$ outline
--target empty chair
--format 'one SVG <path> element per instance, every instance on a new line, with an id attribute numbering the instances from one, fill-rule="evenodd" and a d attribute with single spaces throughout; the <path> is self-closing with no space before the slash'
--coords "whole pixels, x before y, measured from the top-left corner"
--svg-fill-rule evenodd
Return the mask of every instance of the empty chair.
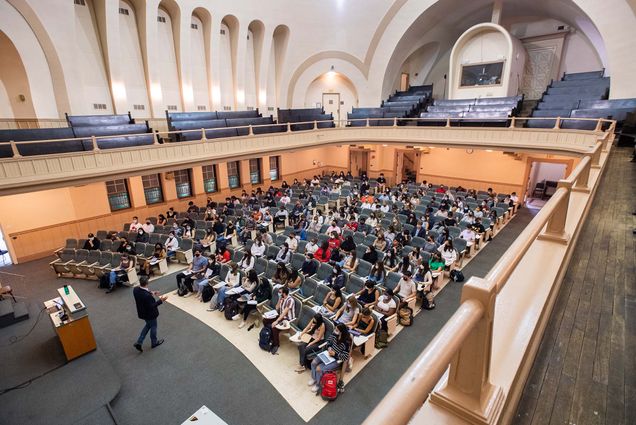
<path id="1" fill-rule="evenodd" d="M 257 258 L 254 265 L 254 269 L 259 276 L 264 274 L 266 271 L 268 265 L 268 261 L 264 258 Z"/>
<path id="2" fill-rule="evenodd" d="M 357 272 L 355 273 L 363 279 L 366 279 L 369 275 L 371 271 L 372 267 L 372 264 L 366 261 L 361 259 L 359 261 Z"/>
<path id="3" fill-rule="evenodd" d="M 306 301 L 307 303 L 314 306 L 322 306 L 325 299 L 331 290 L 329 287 L 323 284 L 318 284 L 314 293 L 312 297 Z M 307 279 L 310 280 L 312 279 Z"/>
<path id="4" fill-rule="evenodd" d="M 112 250 L 113 243 L 114 242 L 108 239 L 104 239 L 106 240 L 102 240 L 100 244 L 100 250 L 103 252 Z"/>
<path id="5" fill-rule="evenodd" d="M 85 264 L 85 262 L 89 255 L 89 251 L 84 249 L 78 249 L 76 251 L 74 259 L 70 262 L 68 264 L 70 271 L 73 275 L 82 275 L 81 265 Z"/>
<path id="6" fill-rule="evenodd" d="M 101 252 L 97 250 L 91 250 L 88 255 L 84 263 L 79 265 L 78 267 L 80 270 L 82 275 L 86 276 L 86 278 L 95 278 L 95 271 L 94 266 L 100 265 L 99 264 L 101 256 Z"/>
<path id="7" fill-rule="evenodd" d="M 63 275 L 71 273 L 69 265 L 75 258 L 75 249 L 65 249 L 67 248 L 61 250 L 58 256 L 59 257 L 50 263 L 49 264 L 53 269 L 59 278 Z"/>
<path id="8" fill-rule="evenodd" d="M 348 280 L 343 290 L 343 296 L 347 297 L 352 294 L 355 294 L 364 288 L 365 280 L 359 276 L 351 275 Z"/>
<path id="9" fill-rule="evenodd" d="M 318 285 L 315 279 L 310 278 L 306 278 L 302 283 L 298 291 L 297 291 L 292 295 L 299 300 L 304 303 L 311 298 L 312 298 Z"/>
<path id="10" fill-rule="evenodd" d="M 382 285 L 384 288 L 391 289 L 393 290 L 397 285 L 401 279 L 401 275 L 399 273 L 393 272 L 389 272 L 386 279 L 384 284 Z"/>

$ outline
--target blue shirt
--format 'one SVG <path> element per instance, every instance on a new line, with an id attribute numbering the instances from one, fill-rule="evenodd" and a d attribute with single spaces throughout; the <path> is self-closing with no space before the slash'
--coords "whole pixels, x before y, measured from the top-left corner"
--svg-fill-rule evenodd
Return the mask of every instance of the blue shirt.
<path id="1" fill-rule="evenodd" d="M 202 255 L 198 257 L 194 256 L 193 259 L 193 264 L 192 271 L 195 272 L 199 272 L 204 270 L 207 268 L 208 262 L 207 258 Z"/>

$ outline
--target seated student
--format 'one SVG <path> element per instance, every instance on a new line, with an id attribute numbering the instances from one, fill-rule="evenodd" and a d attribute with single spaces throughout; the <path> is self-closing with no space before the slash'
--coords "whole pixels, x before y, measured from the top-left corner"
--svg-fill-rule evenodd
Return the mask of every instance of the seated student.
<path id="1" fill-rule="evenodd" d="M 301 273 L 306 277 L 313 276 L 316 272 L 318 267 L 315 261 L 313 261 L 314 257 L 312 253 L 308 253 L 305 255 L 305 259 L 301 267 Z"/>
<path id="2" fill-rule="evenodd" d="M 403 275 L 408 272 L 409 273 L 413 274 L 413 267 L 411 263 L 410 259 L 408 255 L 404 255 L 402 259 L 395 271 L 401 275 Z"/>
<path id="3" fill-rule="evenodd" d="M 255 240 L 250 249 L 251 254 L 257 259 L 263 257 L 265 253 L 266 249 L 266 246 L 263 241 L 261 237 L 261 235 L 257 235 Z"/>
<path id="4" fill-rule="evenodd" d="M 225 245 L 221 245 L 217 247 L 216 254 L 217 261 L 221 263 L 229 263 L 231 259 L 231 255 L 229 251 Z"/>
<path id="5" fill-rule="evenodd" d="M 182 235 L 183 238 L 189 239 L 193 239 L 195 235 L 195 230 L 190 224 L 186 224 L 185 223 L 184 228 L 185 229 Z"/>
<path id="6" fill-rule="evenodd" d="M 309 341 L 307 342 L 301 342 L 298 347 L 299 355 L 299 366 L 294 370 L 298 373 L 301 373 L 311 367 L 311 361 L 319 351 L 322 351 L 321 345 L 324 339 L 326 328 L 323 317 L 320 313 L 316 313 L 307 325 L 301 332 L 299 338 L 302 340 L 303 335 L 309 335 Z M 311 359 L 307 358 L 311 355 Z"/>
<path id="7" fill-rule="evenodd" d="M 181 237 L 183 232 L 182 228 L 175 222 L 172 225 L 171 230 L 172 234 L 173 232 L 176 237 Z"/>
<path id="8" fill-rule="evenodd" d="M 225 307 L 226 291 L 232 288 L 237 287 L 241 284 L 240 276 L 241 276 L 240 272 L 236 263 L 232 262 L 230 265 L 230 269 L 226 276 L 224 281 L 225 285 L 218 289 L 217 293 L 218 293 L 216 306 L 211 305 L 209 311 L 213 311 L 217 309 L 222 312 Z"/>
<path id="9" fill-rule="evenodd" d="M 159 214 L 157 220 L 157 225 L 162 226 L 168 225 L 167 224 L 167 219 L 165 215 L 163 214 Z"/>
<path id="10" fill-rule="evenodd" d="M 333 320 L 338 323 L 342 323 L 351 328 L 357 321 L 358 316 L 360 311 L 360 308 L 357 302 L 355 295 L 350 295 L 347 300 L 344 304 L 333 317 Z"/>
<path id="11" fill-rule="evenodd" d="M 180 289 L 183 285 L 187 290 L 185 297 L 189 296 L 194 290 L 192 283 L 196 280 L 203 278 L 208 265 L 207 257 L 202 256 L 200 250 L 195 250 L 193 261 L 185 272 L 181 272 L 176 275 L 177 285 Z"/>
<path id="12" fill-rule="evenodd" d="M 365 253 L 362 258 L 365 261 L 369 262 L 370 264 L 374 264 L 376 263 L 378 259 L 378 255 L 375 248 L 372 246 L 368 246 L 365 252 Z"/>
<path id="13" fill-rule="evenodd" d="M 343 301 L 343 297 L 340 288 L 332 288 L 331 290 L 325 298 L 323 304 L 320 308 L 319 312 L 327 317 L 332 317 L 340 308 Z"/>
<path id="14" fill-rule="evenodd" d="M 149 235 L 142 229 L 144 228 L 139 228 L 137 231 L 137 235 L 135 241 L 135 243 L 148 243 L 149 241 Z"/>
<path id="15" fill-rule="evenodd" d="M 243 328 L 246 324 L 246 322 L 251 312 L 257 309 L 257 305 L 267 300 L 271 299 L 272 295 L 272 288 L 267 278 L 261 277 L 256 287 L 252 292 L 250 296 L 250 302 L 248 301 L 243 308 L 242 315 L 242 320 L 240 324 L 239 323 L 239 328 Z M 257 323 L 256 322 L 247 327 L 249 332 Z"/>
<path id="16" fill-rule="evenodd" d="M 208 259 L 208 265 L 205 271 L 203 278 L 196 280 L 195 282 L 197 286 L 197 298 L 201 298 L 202 296 L 203 289 L 210 284 L 210 280 L 214 277 L 219 275 L 220 271 L 220 264 L 216 260 L 216 255 L 210 255 Z"/>
<path id="17" fill-rule="evenodd" d="M 288 211 L 286 210 L 284 206 L 280 206 L 279 210 L 276 211 L 274 218 L 274 225 L 281 224 L 285 225 L 284 224 L 289 215 Z"/>
<path id="18" fill-rule="evenodd" d="M 289 277 L 287 281 L 287 287 L 292 291 L 298 290 L 301 296 L 302 294 L 303 296 L 301 286 L 303 281 L 302 277 L 298 270 L 294 269 L 292 269 L 289 275 Z"/>
<path id="19" fill-rule="evenodd" d="M 276 325 L 292 321 L 296 319 L 295 310 L 295 299 L 289 295 L 289 288 L 283 287 L 279 289 L 279 299 L 276 308 L 278 314 L 275 319 L 263 319 L 263 324 L 266 326 L 271 326 L 272 332 L 271 340 L 272 342 L 272 346 L 270 351 L 272 354 L 276 354 L 279 348 L 280 342 L 279 337 L 280 331 Z"/>
<path id="20" fill-rule="evenodd" d="M 305 253 L 310 253 L 315 255 L 315 253 L 319 248 L 318 243 L 317 245 L 317 240 L 316 238 L 312 238 L 305 246 Z"/>
<path id="21" fill-rule="evenodd" d="M 367 280 L 363 289 L 356 293 L 358 303 L 363 307 L 373 307 L 378 300 L 380 295 L 380 291 L 376 287 L 374 281 Z"/>
<path id="22" fill-rule="evenodd" d="M 445 263 L 445 269 L 447 270 L 451 269 L 453 265 L 457 260 L 457 252 L 453 247 L 451 239 L 447 239 L 443 245 L 438 248 L 438 252 L 440 252 L 441 256 Z"/>
<path id="23" fill-rule="evenodd" d="M 401 263 L 398 253 L 399 250 L 396 248 L 391 248 L 388 252 L 383 261 L 384 262 L 384 266 L 387 272 L 396 272 L 399 267 Z"/>
<path id="24" fill-rule="evenodd" d="M 330 238 L 328 239 L 329 247 L 329 248 L 333 250 L 333 249 L 340 248 L 341 242 L 342 242 L 339 233 L 338 233 L 334 231 L 330 234 Z"/>
<path id="25" fill-rule="evenodd" d="M 149 219 L 147 219 L 143 225 L 142 226 L 142 227 L 146 233 L 153 233 L 155 229 L 155 227 Z"/>
<path id="26" fill-rule="evenodd" d="M 375 241 L 373 242 L 372 247 L 381 252 L 385 251 L 387 247 L 387 241 L 383 233 L 379 233 L 377 236 Z"/>
<path id="27" fill-rule="evenodd" d="M 412 278 L 412 274 L 410 270 L 404 273 L 398 283 L 394 289 L 394 293 L 402 300 L 407 300 L 415 296 L 417 291 L 416 285 Z"/>
<path id="28" fill-rule="evenodd" d="M 117 250 L 118 253 L 126 253 L 131 255 L 134 254 L 134 248 L 132 244 L 128 241 L 126 237 L 123 237 Z"/>
<path id="29" fill-rule="evenodd" d="M 337 288 L 341 289 L 344 287 L 346 279 L 344 274 L 340 266 L 337 264 L 333 266 L 333 270 L 331 274 L 324 279 L 323 284 L 331 288 Z"/>
<path id="30" fill-rule="evenodd" d="M 123 276 L 127 274 L 130 270 L 134 269 L 135 265 L 134 257 L 123 252 L 120 262 L 119 266 L 111 270 L 109 274 L 109 287 L 106 291 L 106 293 L 112 293 L 116 288 L 117 280 L 119 276 Z"/>
<path id="31" fill-rule="evenodd" d="M 272 283 L 275 290 L 279 286 L 285 286 L 289 280 L 290 274 L 289 270 L 286 265 L 286 264 L 282 262 L 278 262 L 276 270 L 272 279 Z"/>
<path id="32" fill-rule="evenodd" d="M 367 336 L 372 333 L 377 319 L 369 307 L 364 307 L 361 311 L 357 321 L 352 330 L 351 333 L 363 336 Z M 365 345 L 361 345 L 360 349 L 362 354 L 366 354 L 365 351 Z"/>
<path id="33" fill-rule="evenodd" d="M 315 252 L 314 257 L 316 259 L 319 261 L 324 263 L 329 262 L 331 255 L 331 248 L 330 250 L 328 241 L 324 241 L 319 249 Z"/>
<path id="34" fill-rule="evenodd" d="M 149 260 L 145 261 L 141 268 L 141 272 L 146 275 L 150 275 L 151 269 L 151 264 L 163 259 L 166 258 L 166 251 L 162 244 L 159 242 L 155 244 L 154 252 L 152 256 Z"/>
<path id="35" fill-rule="evenodd" d="M 292 253 L 296 252 L 298 245 L 298 240 L 296 236 L 295 232 L 290 232 L 289 236 L 285 239 L 285 243 L 288 246 Z"/>
<path id="36" fill-rule="evenodd" d="M 341 364 L 349 359 L 349 355 L 351 344 L 351 338 L 347 327 L 343 324 L 338 324 L 327 341 L 326 350 L 329 356 L 336 360 L 326 364 L 317 356 L 311 363 L 311 378 L 308 383 L 311 387 L 311 392 L 317 392 L 319 389 L 319 384 L 324 372 L 334 370 L 341 366 Z"/>
<path id="37" fill-rule="evenodd" d="M 427 309 L 431 309 L 435 308 L 433 293 L 434 279 L 432 273 L 428 264 L 425 262 L 418 267 L 418 271 L 414 279 L 418 284 L 418 293 L 420 294 L 422 301 L 422 308 Z"/>
<path id="38" fill-rule="evenodd" d="M 332 249 L 329 261 L 329 264 L 333 266 L 338 265 L 342 267 L 344 263 L 344 256 L 340 250 L 339 248 L 335 248 L 333 249 Z"/>
<path id="39" fill-rule="evenodd" d="M 281 248 L 276 256 L 275 261 L 278 263 L 290 264 L 292 252 L 290 249 L 287 243 L 285 242 Z"/>
<path id="40" fill-rule="evenodd" d="M 206 229 L 206 234 L 202 240 L 200 242 L 203 247 L 206 251 L 210 249 L 210 247 L 216 240 L 216 234 L 211 228 L 207 228 L 209 229 Z"/>
<path id="41" fill-rule="evenodd" d="M 476 237 L 475 231 L 470 227 L 466 227 L 460 234 L 459 237 L 465 240 L 467 244 L 468 249 L 469 248 L 474 244 Z"/>
<path id="42" fill-rule="evenodd" d="M 386 319 L 396 313 L 397 305 L 393 297 L 395 293 L 390 289 L 386 289 L 382 295 L 378 300 L 374 307 L 374 311 L 375 311 L 383 315 L 380 320 L 381 328 L 387 332 L 388 328 Z"/>
<path id="43" fill-rule="evenodd" d="M 137 232 L 142 226 L 140 222 L 139 224 L 138 217 L 136 216 L 134 216 L 130 225 L 129 231 L 132 232 Z"/>
<path id="44" fill-rule="evenodd" d="M 327 228 L 326 233 L 328 235 L 332 235 L 333 232 L 335 232 L 339 235 L 342 233 L 341 228 L 338 226 L 336 221 L 334 220 L 332 220 L 330 226 Z"/>
<path id="45" fill-rule="evenodd" d="M 251 251 L 245 251 L 244 254 L 243 258 L 238 262 L 239 267 L 242 272 L 246 273 L 253 269 L 253 268 L 255 264 L 255 259 L 253 255 L 252 256 Z"/>
<path id="46" fill-rule="evenodd" d="M 83 249 L 90 250 L 99 250 L 100 248 L 100 240 L 96 238 L 95 237 L 93 233 L 89 233 L 86 241 L 83 246 Z"/>
<path id="47" fill-rule="evenodd" d="M 437 249 L 438 245 L 431 235 L 427 235 L 426 241 L 423 248 L 424 251 L 431 253 L 435 252 Z"/>
<path id="48" fill-rule="evenodd" d="M 271 234 L 266 231 L 267 230 L 262 229 L 260 235 L 264 244 L 267 246 L 273 245 L 274 242 Z"/>
<path id="49" fill-rule="evenodd" d="M 344 259 L 342 267 L 344 271 L 351 273 L 352 273 L 356 272 L 358 265 L 359 261 L 358 263 L 357 255 L 355 250 L 352 250 Z"/>
<path id="50" fill-rule="evenodd" d="M 251 298 L 251 295 L 256 288 L 259 282 L 259 278 L 255 270 L 250 270 L 245 277 L 243 277 L 240 287 L 244 291 L 239 294 L 235 294 L 234 297 L 239 298 L 238 302 L 244 306 L 246 305 L 246 301 L 242 298 L 240 298 L 244 295 Z M 229 288 L 226 286 L 219 288 L 219 293 L 218 297 L 221 298 L 221 291 L 225 292 L 224 293 L 224 301 L 227 296 L 226 292 Z M 239 287 L 236 284 L 235 287 Z"/>
<path id="51" fill-rule="evenodd" d="M 479 243 L 483 237 L 486 231 L 486 230 L 481 221 L 481 218 L 476 218 L 474 224 L 470 227 L 475 231 L 477 243 L 479 244 Z M 493 240 L 491 236 L 487 241 Z M 494 226 L 494 223 L 490 226 Z"/>
<path id="52" fill-rule="evenodd" d="M 176 219 L 177 215 L 178 214 L 174 211 L 174 207 L 170 207 L 167 211 L 166 214 L 166 218 L 169 219 Z"/>
<path id="53" fill-rule="evenodd" d="M 348 253 L 356 250 L 356 245 L 353 239 L 353 235 L 348 235 L 344 240 L 340 246 L 341 250 Z"/>
<path id="54" fill-rule="evenodd" d="M 385 279 L 386 277 L 386 273 L 383 261 L 377 261 L 372 267 L 369 275 L 366 279 L 380 285 L 384 284 Z"/>
<path id="55" fill-rule="evenodd" d="M 168 259 L 172 259 L 171 258 L 176 256 L 176 251 L 178 250 L 179 246 L 179 242 L 176 236 L 175 235 L 174 231 L 170 231 L 168 238 L 165 243 L 166 253 Z"/>

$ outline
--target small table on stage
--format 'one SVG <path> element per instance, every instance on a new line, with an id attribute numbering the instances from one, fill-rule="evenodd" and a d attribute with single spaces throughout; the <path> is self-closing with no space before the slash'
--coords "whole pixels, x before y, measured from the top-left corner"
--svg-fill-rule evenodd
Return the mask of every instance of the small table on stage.
<path id="1" fill-rule="evenodd" d="M 96 349 L 96 344 L 86 308 L 71 286 L 66 286 L 58 289 L 59 297 L 44 302 L 44 305 L 48 312 L 52 324 L 61 343 L 68 361 L 72 360 Z"/>

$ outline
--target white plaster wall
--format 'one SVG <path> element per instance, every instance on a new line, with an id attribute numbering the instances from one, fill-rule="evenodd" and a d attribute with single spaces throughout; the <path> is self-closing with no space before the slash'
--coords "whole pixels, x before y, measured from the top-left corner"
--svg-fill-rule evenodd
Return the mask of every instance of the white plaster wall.
<path id="1" fill-rule="evenodd" d="M 559 75 L 566 73 L 582 72 L 594 70 L 599 70 L 604 67 L 597 53 L 585 35 L 577 31 L 567 35 L 565 39 L 561 64 Z"/>
<path id="2" fill-rule="evenodd" d="M 165 19 L 166 23 L 155 20 L 157 26 L 158 46 L 160 53 L 157 57 L 158 63 L 163 103 L 166 109 L 168 105 L 176 106 L 178 111 L 182 110 L 179 79 L 176 54 L 172 26 L 171 16 L 162 9 L 158 9 L 157 15 Z"/>
<path id="3" fill-rule="evenodd" d="M 0 80 L 0 118 L 16 118 L 13 111 L 10 97 L 5 86 L 4 81 Z"/>
<path id="4" fill-rule="evenodd" d="M 204 35 L 204 25 L 198 17 L 192 15 L 190 23 L 198 25 L 196 30 L 190 27 L 191 39 L 190 37 L 191 47 L 191 61 L 193 96 L 195 107 L 201 106 L 205 106 L 206 110 L 210 110 L 210 106 L 207 63 L 206 62 L 206 57 Z"/>
<path id="5" fill-rule="evenodd" d="M 305 102 L 303 107 L 310 108 L 316 107 L 317 103 L 323 104 L 323 93 L 339 93 L 341 102 L 340 109 L 340 119 L 346 119 L 348 112 L 351 112 L 352 107 L 357 107 L 357 96 L 355 88 L 351 82 L 339 75 L 326 74 L 314 80 L 309 86 L 305 98 Z M 326 111 L 328 106 L 323 105 Z M 337 118 L 334 113 L 334 119 L 339 119 Z"/>
<path id="6" fill-rule="evenodd" d="M 265 112 L 267 112 L 267 115 L 276 115 L 276 110 L 278 106 L 277 93 L 276 86 L 277 88 L 276 79 L 277 72 L 276 57 L 276 51 L 277 47 L 276 43 L 272 43 L 271 48 L 269 54 L 269 60 L 267 72 L 267 76 L 266 99 L 267 111 L 262 111 L 265 116 Z"/>
<path id="7" fill-rule="evenodd" d="M 250 107 L 257 108 L 258 104 L 257 99 L 255 58 L 254 39 L 254 35 L 252 31 L 248 31 L 248 38 L 246 41 L 247 47 L 246 51 L 245 84 L 245 103 L 246 107 Z"/>
<path id="8" fill-rule="evenodd" d="M 136 22 L 135 11 L 127 2 L 120 1 L 120 7 L 129 9 L 129 15 L 119 14 L 120 53 L 122 62 L 122 81 L 117 81 L 113 82 L 113 86 L 114 96 L 118 96 L 124 99 L 129 111 L 136 117 L 147 117 L 150 115 L 148 94 L 142 56 Z M 145 110 L 135 110 L 133 105 L 144 105 Z"/>
<path id="9" fill-rule="evenodd" d="M 234 83 L 232 67 L 232 62 L 231 35 L 230 30 L 227 25 L 221 24 L 220 28 L 225 31 L 225 34 L 220 34 L 220 53 L 219 57 L 220 77 L 220 95 L 222 108 L 228 106 L 234 109 L 235 100 Z"/>

